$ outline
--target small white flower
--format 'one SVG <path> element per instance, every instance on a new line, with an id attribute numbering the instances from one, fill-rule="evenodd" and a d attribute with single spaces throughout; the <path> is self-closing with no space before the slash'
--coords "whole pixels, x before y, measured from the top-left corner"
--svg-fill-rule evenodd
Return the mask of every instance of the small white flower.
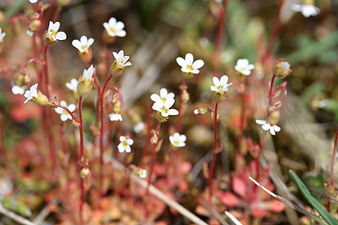
<path id="1" fill-rule="evenodd" d="M 85 53 L 89 51 L 90 46 L 94 43 L 94 39 L 93 38 L 89 38 L 89 39 L 85 36 L 81 36 L 80 40 L 74 40 L 72 41 L 72 45 L 79 50 L 80 53 Z"/>
<path id="2" fill-rule="evenodd" d="M 114 36 L 120 37 L 124 37 L 126 36 L 126 32 L 127 31 L 123 30 L 124 26 L 125 26 L 123 22 L 118 21 L 113 17 L 109 19 L 109 21 L 104 23 L 103 25 L 106 31 L 109 35 L 109 36 L 116 37 Z"/>
<path id="3" fill-rule="evenodd" d="M 320 13 L 320 9 L 317 7 L 313 5 L 309 4 L 299 5 L 301 4 L 293 4 L 292 6 L 292 10 L 296 12 L 300 12 L 306 17 L 315 16 L 319 14 Z"/>
<path id="4" fill-rule="evenodd" d="M 120 139 L 120 145 L 119 143 L 118 148 L 119 152 L 127 152 L 127 153 L 131 152 L 131 147 L 129 146 L 133 145 L 133 140 L 129 138 L 124 136 L 120 136 L 119 141 Z"/>
<path id="5" fill-rule="evenodd" d="M 25 93 L 26 87 L 27 86 L 23 86 L 13 85 L 11 91 L 12 89 L 12 93 L 16 95 L 23 95 Z"/>
<path id="6" fill-rule="evenodd" d="M 118 68 L 122 68 L 133 65 L 130 63 L 132 62 L 128 62 L 129 58 L 129 56 L 126 56 L 125 57 L 123 49 L 122 51 L 121 49 L 118 53 L 114 52 L 112 53 L 115 59 L 116 65 Z"/>
<path id="7" fill-rule="evenodd" d="M 33 4 L 38 2 L 38 0 L 29 0 L 29 2 Z"/>
<path id="8" fill-rule="evenodd" d="M 108 115 L 111 122 L 112 121 L 123 121 L 122 115 L 117 113 L 112 113 Z"/>
<path id="9" fill-rule="evenodd" d="M 38 93 L 37 87 L 38 89 L 38 84 L 35 84 L 31 86 L 30 89 L 25 91 L 24 97 L 26 97 L 27 98 L 24 103 L 26 103 L 34 98 Z"/>
<path id="10" fill-rule="evenodd" d="M 147 177 L 147 170 L 143 169 L 140 168 L 138 172 L 138 176 L 143 179 Z"/>
<path id="11" fill-rule="evenodd" d="M 169 99 L 174 99 L 175 96 L 174 93 L 169 93 L 167 89 L 163 88 L 161 88 L 160 91 L 160 95 L 156 94 L 152 94 L 150 97 L 152 101 L 156 102 L 160 101 L 165 102 Z"/>
<path id="12" fill-rule="evenodd" d="M 78 83 L 79 83 L 78 80 L 73 78 L 72 80 L 71 78 L 71 81 L 66 83 L 65 86 L 70 90 L 75 92 L 77 91 Z"/>
<path id="13" fill-rule="evenodd" d="M 55 22 L 54 24 L 51 20 L 49 23 L 49 26 L 46 35 L 47 40 L 51 42 L 52 43 L 56 42 L 58 40 L 65 40 L 67 37 L 65 32 L 58 32 L 58 31 L 60 27 L 60 22 Z"/>
<path id="14" fill-rule="evenodd" d="M 326 100 L 320 100 L 319 102 L 318 100 L 317 106 L 320 108 L 325 108 L 328 104 Z"/>
<path id="15" fill-rule="evenodd" d="M 249 64 L 249 61 L 246 59 L 238 59 L 236 64 L 235 66 L 235 70 L 244 75 L 249 76 L 251 74 L 251 70 L 255 69 L 253 64 Z"/>
<path id="16" fill-rule="evenodd" d="M 185 147 L 186 135 L 182 134 L 181 136 L 179 133 L 175 133 L 169 137 L 170 142 L 173 146 L 178 148 L 179 147 Z"/>
<path id="17" fill-rule="evenodd" d="M 181 71 L 187 73 L 197 74 L 201 71 L 198 70 L 204 66 L 204 61 L 200 59 L 194 62 L 194 58 L 192 54 L 191 53 L 187 53 L 184 60 L 182 57 L 178 57 L 176 58 L 176 62 L 177 62 L 180 67 L 181 65 Z"/>
<path id="18" fill-rule="evenodd" d="M 200 113 L 198 108 L 195 108 L 197 109 L 193 109 L 195 110 L 193 111 L 195 115 L 199 115 Z"/>
<path id="19" fill-rule="evenodd" d="M 60 114 L 60 119 L 63 121 L 65 121 L 69 119 L 70 120 L 72 120 L 72 116 L 64 109 L 60 107 L 56 107 L 55 110 L 56 113 L 59 114 Z M 67 106 L 67 103 L 65 101 L 61 101 L 60 104 L 62 106 L 68 108 L 69 111 L 72 112 L 75 110 L 76 106 L 73 104 L 71 104 Z"/>
<path id="20" fill-rule="evenodd" d="M 266 131 L 270 131 L 271 135 L 275 135 L 277 133 L 275 132 L 279 132 L 281 129 L 280 127 L 276 125 L 272 125 L 267 122 L 269 121 L 263 120 L 256 120 L 256 123 L 260 125 L 261 125 L 262 129 Z"/>
<path id="21" fill-rule="evenodd" d="M 135 133 L 139 133 L 144 130 L 145 126 L 146 125 L 142 122 L 137 123 L 134 127 L 134 131 Z"/>
<path id="22" fill-rule="evenodd" d="M 91 65 L 88 69 L 84 69 L 82 76 L 83 80 L 91 81 L 93 78 L 93 76 L 95 69 L 93 65 Z"/>
<path id="23" fill-rule="evenodd" d="M 27 30 L 26 33 L 28 36 L 32 37 L 34 33 L 33 31 L 29 30 Z"/>
<path id="24" fill-rule="evenodd" d="M 217 77 L 213 77 L 212 79 L 213 81 L 213 85 L 210 87 L 211 91 L 215 92 L 221 95 L 225 94 L 226 91 L 228 91 L 228 87 L 233 84 L 231 83 L 227 84 L 228 80 L 228 76 L 227 75 L 223 75 L 219 80 Z"/>
<path id="25" fill-rule="evenodd" d="M 167 117 L 171 115 L 177 115 L 179 114 L 178 110 L 174 109 L 170 109 L 170 107 L 172 107 L 175 101 L 174 99 L 167 99 L 167 101 L 166 102 L 160 101 L 155 102 L 152 107 L 153 110 L 160 112 L 163 117 Z"/>
<path id="26" fill-rule="evenodd" d="M 0 43 L 4 41 L 3 40 L 6 35 L 6 33 L 4 32 L 2 32 L 2 28 L 0 28 Z"/>

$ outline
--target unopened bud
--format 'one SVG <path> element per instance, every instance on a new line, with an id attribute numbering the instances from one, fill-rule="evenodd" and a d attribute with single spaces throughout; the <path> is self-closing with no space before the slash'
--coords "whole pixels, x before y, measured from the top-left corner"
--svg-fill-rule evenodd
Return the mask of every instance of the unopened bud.
<path id="1" fill-rule="evenodd" d="M 276 125 L 278 122 L 280 118 L 280 113 L 279 111 L 276 111 L 272 112 L 269 116 L 268 121 L 270 125 Z"/>
<path id="2" fill-rule="evenodd" d="M 88 168 L 82 168 L 80 174 L 80 176 L 83 180 L 85 178 L 89 175 L 90 171 Z"/>
<path id="3" fill-rule="evenodd" d="M 89 93 L 92 87 L 92 82 L 88 80 L 80 80 L 77 88 L 77 94 L 78 92 L 79 96 L 82 96 L 88 93 L 88 91 Z"/>
<path id="4" fill-rule="evenodd" d="M 208 113 L 209 110 L 208 107 L 204 106 L 200 106 L 202 107 L 199 107 L 194 110 L 194 114 L 198 115 L 202 115 Z"/>

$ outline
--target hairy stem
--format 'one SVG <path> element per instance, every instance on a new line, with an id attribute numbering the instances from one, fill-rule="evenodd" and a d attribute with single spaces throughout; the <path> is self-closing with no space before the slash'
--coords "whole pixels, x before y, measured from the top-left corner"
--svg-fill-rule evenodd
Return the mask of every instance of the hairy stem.
<path id="1" fill-rule="evenodd" d="M 99 173 L 99 182 L 100 190 L 103 191 L 103 179 L 104 161 L 104 134 L 105 130 L 104 125 L 104 95 L 108 84 L 111 79 L 112 79 L 113 75 L 111 74 L 107 79 L 104 84 L 101 90 L 100 95 L 99 103 L 100 107 L 99 106 L 100 110 L 100 139 L 99 143 L 100 149 L 100 157 L 99 162 L 100 160 Z"/>
<path id="2" fill-rule="evenodd" d="M 218 151 L 218 145 L 219 147 L 218 140 L 218 125 L 219 127 L 218 120 L 218 101 L 215 105 L 214 112 L 214 116 L 213 120 L 214 124 L 214 142 L 212 152 L 212 158 L 210 167 L 209 172 L 208 182 L 209 192 L 209 199 L 210 201 L 213 193 L 213 187 L 212 182 L 214 174 L 215 167 L 216 163 L 216 158 Z"/>

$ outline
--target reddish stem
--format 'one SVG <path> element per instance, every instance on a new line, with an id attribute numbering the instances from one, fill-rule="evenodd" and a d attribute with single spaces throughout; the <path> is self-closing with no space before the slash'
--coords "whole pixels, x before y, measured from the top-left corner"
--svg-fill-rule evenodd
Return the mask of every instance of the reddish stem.
<path id="1" fill-rule="evenodd" d="M 99 175 L 99 181 L 100 189 L 102 192 L 103 188 L 103 178 L 104 160 L 104 140 L 103 142 L 104 136 L 104 131 L 105 133 L 104 126 L 104 96 L 106 89 L 107 85 L 113 76 L 112 73 L 107 79 L 104 84 L 101 90 L 100 95 L 100 99 L 99 103 L 100 107 L 100 144 L 99 142 L 100 150 L 100 157 L 99 162 L 100 160 Z"/>
<path id="2" fill-rule="evenodd" d="M 48 65 L 48 45 L 46 44 L 44 48 L 43 59 L 44 57 L 44 75 L 45 87 L 45 91 L 46 95 L 49 99 L 50 95 L 49 90 L 49 82 Z"/>
<path id="3" fill-rule="evenodd" d="M 214 142 L 212 152 L 212 159 L 209 171 L 208 183 L 209 191 L 209 200 L 210 202 L 212 196 L 213 190 L 212 192 L 213 187 L 212 182 L 215 168 L 216 162 L 216 158 L 218 151 L 218 126 L 219 128 L 218 119 L 218 115 L 217 117 L 218 111 L 218 101 L 215 105 L 214 112 L 214 119 L 213 117 L 214 123 Z"/>
<path id="4" fill-rule="evenodd" d="M 79 120 L 79 124 L 80 142 L 80 149 L 79 153 L 80 171 L 80 173 L 83 167 L 82 162 L 84 159 L 84 133 L 83 126 L 82 109 L 82 105 L 83 101 L 82 97 L 80 97 L 78 102 Z M 80 223 L 83 224 L 83 207 L 85 200 L 85 195 L 84 180 L 81 176 L 80 178 L 80 188 L 79 213 Z"/>
<path id="5" fill-rule="evenodd" d="M 333 188 L 334 187 L 335 181 L 334 171 L 336 158 L 338 142 L 338 126 L 336 129 L 335 138 L 332 144 L 331 148 L 332 150 L 331 149 L 332 154 L 330 164 L 330 184 Z"/>

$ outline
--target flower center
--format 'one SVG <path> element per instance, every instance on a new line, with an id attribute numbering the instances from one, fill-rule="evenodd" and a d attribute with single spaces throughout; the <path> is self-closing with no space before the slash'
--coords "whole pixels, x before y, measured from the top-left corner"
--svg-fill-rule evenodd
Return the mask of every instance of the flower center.
<path id="1" fill-rule="evenodd" d="M 168 99 L 164 97 L 161 97 L 161 100 L 164 102 Z"/>
<path id="2" fill-rule="evenodd" d="M 128 143 L 125 141 L 123 141 L 122 144 L 125 148 L 126 147 L 128 146 Z"/>
<path id="3" fill-rule="evenodd" d="M 179 145 L 179 141 L 175 140 L 174 142 L 173 140 L 173 145 L 178 146 Z"/>
<path id="4" fill-rule="evenodd" d="M 111 28 L 110 26 L 109 31 L 114 34 L 116 33 L 116 29 L 112 27 Z"/>
<path id="5" fill-rule="evenodd" d="M 56 38 L 56 36 L 57 32 L 55 30 L 51 29 L 49 31 L 49 35 L 54 38 Z"/>
<path id="6" fill-rule="evenodd" d="M 187 65 L 186 68 L 188 70 L 194 70 L 194 67 L 191 65 Z"/>
<path id="7" fill-rule="evenodd" d="M 163 106 L 161 109 L 161 112 L 166 113 L 168 113 L 169 109 Z"/>
<path id="8" fill-rule="evenodd" d="M 223 85 L 219 85 L 217 88 L 219 90 L 221 90 L 225 87 Z"/>

